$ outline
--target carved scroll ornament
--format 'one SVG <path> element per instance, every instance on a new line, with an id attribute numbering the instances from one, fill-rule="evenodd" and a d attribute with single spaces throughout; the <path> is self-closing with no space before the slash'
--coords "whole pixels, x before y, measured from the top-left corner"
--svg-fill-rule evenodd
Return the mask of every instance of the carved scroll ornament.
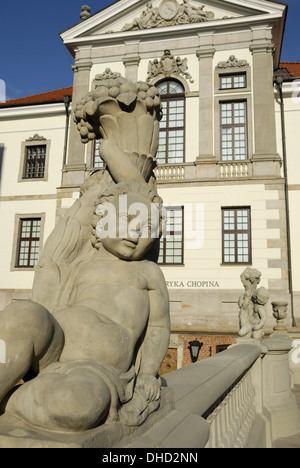
<path id="1" fill-rule="evenodd" d="M 192 83 L 194 82 L 191 75 L 188 71 L 187 58 L 183 59 L 179 57 L 175 58 L 171 53 L 170 50 L 165 50 L 164 54 L 160 60 L 156 59 L 150 61 L 148 67 L 148 71 L 147 82 L 149 82 L 153 79 L 160 75 L 164 75 L 165 77 L 169 77 L 173 75 L 181 75 Z"/>
<path id="2" fill-rule="evenodd" d="M 217 64 L 216 68 L 219 69 L 224 69 L 238 67 L 236 68 L 248 67 L 249 65 L 249 63 L 245 60 L 239 60 L 233 55 L 231 55 L 227 61 L 222 61 Z"/>

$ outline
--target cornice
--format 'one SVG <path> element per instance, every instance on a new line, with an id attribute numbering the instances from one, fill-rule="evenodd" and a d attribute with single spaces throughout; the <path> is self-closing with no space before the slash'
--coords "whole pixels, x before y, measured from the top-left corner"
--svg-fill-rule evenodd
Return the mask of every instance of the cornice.
<path id="1" fill-rule="evenodd" d="M 116 43 L 124 42 L 130 40 L 138 39 L 139 41 L 146 40 L 151 40 L 152 37 L 156 41 L 160 39 L 194 34 L 197 35 L 209 32 L 212 34 L 240 27 L 250 27 L 256 24 L 268 26 L 273 21 L 279 20 L 282 18 L 281 14 L 277 13 L 271 15 L 267 14 L 252 16 L 254 17 L 242 17 L 223 20 L 218 20 L 201 23 L 186 24 L 167 27 L 133 31 L 123 31 L 106 34 L 93 35 L 82 37 L 65 39 L 64 43 L 69 49 L 76 45 L 79 48 L 88 44 L 93 45 L 99 43 L 103 46 Z"/>

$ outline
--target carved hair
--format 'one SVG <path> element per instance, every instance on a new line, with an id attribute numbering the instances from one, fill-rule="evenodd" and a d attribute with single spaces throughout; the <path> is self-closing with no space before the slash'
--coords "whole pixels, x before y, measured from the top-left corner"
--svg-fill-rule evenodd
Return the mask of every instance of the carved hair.
<path id="1" fill-rule="evenodd" d="M 261 272 L 260 272 L 256 269 L 246 268 L 242 274 L 241 275 L 241 279 L 245 279 L 250 281 L 253 284 L 256 280 L 258 284 L 259 283 L 261 279 Z"/>

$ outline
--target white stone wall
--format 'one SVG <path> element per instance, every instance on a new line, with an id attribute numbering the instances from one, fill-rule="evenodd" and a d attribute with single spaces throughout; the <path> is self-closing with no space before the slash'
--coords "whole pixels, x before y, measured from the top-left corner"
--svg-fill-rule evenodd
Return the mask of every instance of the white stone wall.
<path id="1" fill-rule="evenodd" d="M 1 218 L 0 243 L 0 253 L 1 257 L 0 270 L 0 309 L 10 300 L 14 297 L 19 297 L 18 291 L 31 291 L 34 274 L 33 270 L 15 270 L 13 260 L 15 256 L 16 244 L 18 233 L 16 217 L 21 216 L 28 217 L 36 215 L 41 215 L 43 219 L 42 228 L 42 238 L 44 242 L 54 228 L 56 219 L 57 189 L 61 183 L 61 172 L 63 161 L 63 156 L 66 118 L 64 104 L 53 104 L 49 105 L 28 106 L 0 109 L 0 140 L 3 150 L 3 156 L 1 170 L 0 193 L 0 214 Z M 40 140 L 40 144 L 49 144 L 47 171 L 45 180 L 22 180 L 21 167 L 25 156 L 24 143 L 31 144 L 27 140 L 37 134 L 47 140 Z"/>

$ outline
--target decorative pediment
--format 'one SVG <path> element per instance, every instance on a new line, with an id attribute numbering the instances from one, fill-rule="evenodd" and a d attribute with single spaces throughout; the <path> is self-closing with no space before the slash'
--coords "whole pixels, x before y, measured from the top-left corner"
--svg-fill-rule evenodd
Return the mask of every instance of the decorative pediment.
<path id="1" fill-rule="evenodd" d="M 123 26 L 122 30 L 128 31 L 130 30 L 145 29 L 170 26 L 178 24 L 182 24 L 203 22 L 211 20 L 215 16 L 213 12 L 204 10 L 205 5 L 197 6 L 192 5 L 189 0 L 183 0 L 183 3 L 179 4 L 176 0 L 163 0 L 157 9 L 151 2 L 147 3 L 146 7 L 142 12 L 139 17 L 134 18 L 132 22 Z"/>
<path id="2" fill-rule="evenodd" d="M 218 63 L 216 67 L 217 69 L 221 69 L 236 68 L 249 67 L 249 63 L 245 60 L 239 60 L 233 55 L 231 55 L 227 61 L 222 61 Z"/>
<path id="3" fill-rule="evenodd" d="M 35 135 L 33 137 L 29 137 L 26 141 L 45 141 L 46 139 L 46 138 L 37 134 L 33 134 Z"/>
<path id="4" fill-rule="evenodd" d="M 108 43 L 112 34 L 119 38 L 130 39 L 136 35 L 150 36 L 156 34 L 159 29 L 161 35 L 168 34 L 168 27 L 174 30 L 178 25 L 178 31 L 182 31 L 185 27 L 189 30 L 194 29 L 200 31 L 213 26 L 216 30 L 231 22 L 233 26 L 241 25 L 243 26 L 258 23 L 269 18 L 272 22 L 282 20 L 285 7 L 282 3 L 269 0 L 207 0 L 203 2 L 199 0 L 154 0 L 150 2 L 146 0 L 119 0 L 113 2 L 108 6 L 97 12 L 91 14 L 88 7 L 84 5 L 80 15 L 80 22 L 62 32 L 61 36 L 66 45 L 72 50 L 76 44 L 83 44 L 90 41 L 96 37 Z"/>
<path id="5" fill-rule="evenodd" d="M 176 75 L 180 76 L 181 75 L 192 83 L 194 82 L 188 70 L 187 62 L 187 58 L 183 59 L 179 57 L 175 58 L 171 53 L 170 50 L 165 50 L 163 55 L 160 60 L 156 59 L 149 62 L 148 68 L 148 72 L 147 81 L 149 82 L 153 79 L 161 75 L 168 77 Z"/>

